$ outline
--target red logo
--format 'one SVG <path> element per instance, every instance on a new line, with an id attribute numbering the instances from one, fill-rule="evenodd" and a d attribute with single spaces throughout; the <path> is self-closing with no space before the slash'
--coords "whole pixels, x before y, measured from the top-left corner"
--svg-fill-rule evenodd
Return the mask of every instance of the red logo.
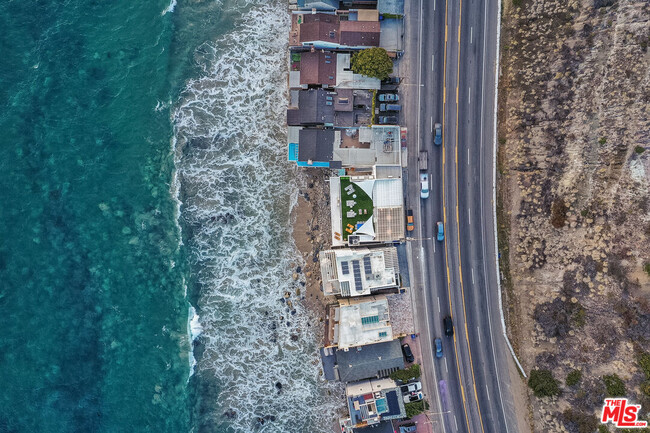
<path id="1" fill-rule="evenodd" d="M 611 422 L 618 428 L 640 428 L 647 427 L 647 421 L 637 421 L 638 415 L 641 405 L 628 404 L 628 400 L 625 398 L 606 398 L 604 404 L 601 419 L 601 423 L 605 424 Z"/>

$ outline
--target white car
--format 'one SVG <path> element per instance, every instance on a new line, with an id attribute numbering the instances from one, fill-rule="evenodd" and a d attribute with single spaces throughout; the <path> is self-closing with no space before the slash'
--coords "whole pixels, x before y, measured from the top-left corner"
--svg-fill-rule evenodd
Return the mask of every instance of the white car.
<path id="1" fill-rule="evenodd" d="M 423 400 L 423 393 L 418 391 L 411 394 L 404 395 L 403 398 L 404 403 L 408 403 Z"/>
<path id="2" fill-rule="evenodd" d="M 400 387 L 401 389 L 402 394 L 410 394 L 414 392 L 419 391 L 422 389 L 421 382 L 419 381 L 403 385 Z"/>
<path id="3" fill-rule="evenodd" d="M 429 183 L 428 174 L 424 173 L 422 173 L 421 175 L 420 173 L 421 193 L 421 199 L 425 199 L 429 197 Z"/>

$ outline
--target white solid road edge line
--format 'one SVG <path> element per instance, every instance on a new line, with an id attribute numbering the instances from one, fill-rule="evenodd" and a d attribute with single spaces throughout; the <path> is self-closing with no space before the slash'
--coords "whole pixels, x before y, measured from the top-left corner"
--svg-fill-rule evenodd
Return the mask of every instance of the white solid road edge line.
<path id="1" fill-rule="evenodd" d="M 504 337 L 512 356 L 524 378 L 528 378 L 516 355 L 507 335 L 506 325 L 504 316 L 502 298 L 501 278 L 499 260 L 497 221 L 496 208 L 497 204 L 496 197 L 497 151 L 497 128 L 498 106 L 498 87 L 500 71 L 500 41 L 501 19 L 501 1 L 497 1 L 498 6 L 497 17 L 496 59 L 495 82 L 494 111 L 493 157 L 493 209 L 495 248 L 495 258 L 497 277 L 498 292 L 499 308 L 503 334 Z"/>

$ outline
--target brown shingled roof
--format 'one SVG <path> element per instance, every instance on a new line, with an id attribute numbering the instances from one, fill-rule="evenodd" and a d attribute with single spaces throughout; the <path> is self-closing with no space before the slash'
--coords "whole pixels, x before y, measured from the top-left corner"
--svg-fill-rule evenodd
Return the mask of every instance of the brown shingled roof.
<path id="1" fill-rule="evenodd" d="M 340 21 L 340 44 L 348 46 L 379 46 L 380 34 L 380 22 L 362 21 Z"/>
<path id="2" fill-rule="evenodd" d="M 335 43 L 339 43 L 340 32 L 339 31 L 339 18 L 337 15 L 323 14 L 303 14 L 304 21 L 300 26 L 300 42 L 319 41 L 325 41 Z"/>
<path id="3" fill-rule="evenodd" d="M 336 62 L 337 60 L 336 53 L 316 51 L 317 52 L 307 52 L 301 54 L 300 67 L 300 84 L 315 84 L 336 85 Z"/>

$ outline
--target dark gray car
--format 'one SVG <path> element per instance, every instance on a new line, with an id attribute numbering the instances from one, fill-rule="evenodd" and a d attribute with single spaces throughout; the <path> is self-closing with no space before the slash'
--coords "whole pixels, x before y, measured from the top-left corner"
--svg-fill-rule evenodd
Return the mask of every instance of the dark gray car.
<path id="1" fill-rule="evenodd" d="M 397 116 L 379 116 L 379 124 L 397 124 L 398 122 L 398 120 Z"/>

